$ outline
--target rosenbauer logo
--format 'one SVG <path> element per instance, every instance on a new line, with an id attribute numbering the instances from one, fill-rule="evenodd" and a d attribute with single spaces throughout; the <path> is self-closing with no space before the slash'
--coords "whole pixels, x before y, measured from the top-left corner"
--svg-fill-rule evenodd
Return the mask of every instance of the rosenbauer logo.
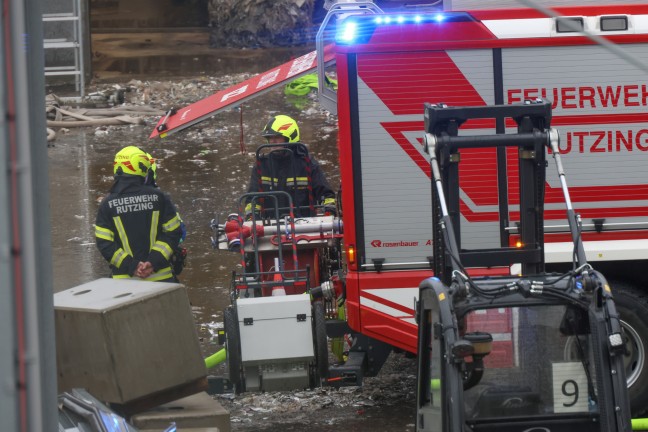
<path id="1" fill-rule="evenodd" d="M 415 247 L 419 246 L 419 241 L 402 241 L 384 242 L 381 240 L 374 240 L 370 243 L 372 247 L 381 248 L 404 247 Z M 431 244 L 431 241 L 428 240 L 427 245 Z"/>

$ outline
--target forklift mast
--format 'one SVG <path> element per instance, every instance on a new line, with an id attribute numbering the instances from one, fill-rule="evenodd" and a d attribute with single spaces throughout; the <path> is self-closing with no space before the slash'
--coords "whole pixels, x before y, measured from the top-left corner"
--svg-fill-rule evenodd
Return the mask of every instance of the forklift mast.
<path id="1" fill-rule="evenodd" d="M 447 284 L 452 271 L 456 270 L 456 263 L 442 249 L 446 243 L 466 267 L 507 267 L 515 263 L 521 264 L 523 274 L 544 272 L 543 213 L 546 157 L 544 148 L 550 142 L 551 102 L 540 100 L 517 105 L 450 108 L 444 105 L 426 104 L 425 118 L 426 144 L 436 149 L 431 155 L 433 172 L 438 165 L 439 179 L 433 178 L 437 188 L 442 184 L 442 194 L 433 193 L 433 224 L 434 243 L 439 249 L 434 255 L 434 273 Z M 500 248 L 476 250 L 465 250 L 461 249 L 459 175 L 460 149 L 486 148 L 495 147 L 497 152 L 500 235 Z M 506 174 L 506 147 L 518 147 L 519 185 L 519 209 L 520 219 L 517 223 L 519 238 L 518 247 L 510 246 L 511 231 L 509 212 L 511 207 Z M 495 119 L 497 134 L 477 136 L 458 136 L 459 129 L 468 119 L 490 119 Z M 517 125 L 517 134 L 504 134 L 505 118 L 513 119 Z M 455 239 L 444 238 L 442 228 L 444 224 Z M 440 195 L 445 197 L 447 209 L 443 209 Z"/>

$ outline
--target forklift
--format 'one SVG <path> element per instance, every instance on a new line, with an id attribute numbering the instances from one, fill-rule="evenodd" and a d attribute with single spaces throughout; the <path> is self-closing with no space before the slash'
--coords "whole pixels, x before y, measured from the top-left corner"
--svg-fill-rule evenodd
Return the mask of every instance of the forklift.
<path id="1" fill-rule="evenodd" d="M 418 374 L 416 430 L 422 432 L 560 432 L 631 431 L 630 407 L 624 368 L 625 339 L 610 287 L 604 276 L 587 263 L 580 232 L 581 219 L 572 206 L 559 151 L 559 134 L 551 126 L 551 102 L 539 99 L 518 104 L 472 107 L 449 107 L 443 104 L 425 104 L 425 149 L 430 158 L 433 201 L 434 250 L 430 260 L 435 276 L 421 282 L 416 307 L 418 330 Z M 500 244 L 493 248 L 462 249 L 460 218 L 460 170 L 461 150 L 495 148 L 500 179 L 498 183 L 500 227 Z M 564 274 L 546 273 L 543 217 L 547 159 L 548 152 L 554 159 L 566 207 L 566 217 L 573 254 L 573 268 Z M 479 135 L 461 130 L 462 126 L 476 119 L 483 124 L 495 124 L 495 133 Z M 508 188 L 506 170 L 517 165 L 520 186 Z M 517 133 L 506 133 L 506 124 L 517 125 Z M 510 222 L 518 213 L 519 221 Z"/>

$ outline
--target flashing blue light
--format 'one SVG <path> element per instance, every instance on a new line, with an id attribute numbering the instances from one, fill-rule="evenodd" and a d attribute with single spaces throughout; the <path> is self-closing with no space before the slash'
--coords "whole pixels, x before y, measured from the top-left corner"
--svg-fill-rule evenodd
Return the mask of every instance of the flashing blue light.
<path id="1" fill-rule="evenodd" d="M 406 16 L 402 15 L 394 16 L 379 16 L 374 18 L 373 20 L 375 24 L 391 24 L 395 23 L 399 24 L 410 23 L 422 23 L 426 21 L 433 21 L 439 23 L 446 21 L 448 17 L 446 14 L 440 14 L 440 13 L 425 17 L 425 16 L 419 14 L 412 16 Z"/>
<path id="2" fill-rule="evenodd" d="M 352 21 L 345 23 L 344 29 L 340 37 L 341 40 L 347 42 L 352 42 L 355 38 L 356 34 L 357 26 L 356 22 Z"/>
<path id="3" fill-rule="evenodd" d="M 469 22 L 474 20 L 470 15 L 464 12 L 455 12 L 437 13 L 436 12 L 429 14 L 407 14 L 371 16 L 353 17 L 352 20 L 348 20 L 338 23 L 336 34 L 336 42 L 343 44 L 363 44 L 367 43 L 378 28 L 383 28 L 387 32 L 392 31 L 397 32 L 402 31 L 402 26 L 413 24 L 432 24 L 436 23 L 440 25 L 447 22 Z M 385 27 L 395 26 L 393 31 Z"/>

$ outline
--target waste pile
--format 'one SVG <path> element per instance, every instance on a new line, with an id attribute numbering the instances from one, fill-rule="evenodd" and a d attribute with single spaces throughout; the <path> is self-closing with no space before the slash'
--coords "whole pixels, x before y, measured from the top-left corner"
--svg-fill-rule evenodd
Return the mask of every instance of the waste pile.
<path id="1" fill-rule="evenodd" d="M 209 0 L 208 6 L 210 33 L 210 46 L 214 48 L 232 47 L 237 48 L 252 48 L 302 45 L 313 41 L 318 26 L 314 25 L 314 21 L 325 13 L 322 2 L 314 0 Z"/>
<path id="2" fill-rule="evenodd" d="M 280 430 L 282 425 L 293 425 L 302 423 L 312 429 L 319 421 L 320 425 L 346 424 L 350 421 L 370 416 L 375 419 L 382 416 L 386 422 L 394 410 L 400 412 L 401 417 L 411 416 L 413 421 L 414 415 L 416 380 L 416 359 L 406 357 L 401 354 L 392 353 L 378 376 L 364 378 L 362 387 L 342 387 L 338 389 L 330 387 L 324 387 L 308 390 L 288 392 L 245 393 L 240 395 L 226 394 L 218 396 L 220 403 L 229 411 L 233 431 L 255 430 L 262 424 L 272 424 Z M 412 413 L 403 412 L 412 407 Z"/>
<path id="3" fill-rule="evenodd" d="M 106 134 L 113 127 L 121 127 L 131 125 L 145 124 L 153 126 L 169 109 L 182 107 L 202 99 L 251 77 L 250 73 L 240 73 L 215 77 L 201 76 L 177 80 L 157 81 L 132 80 L 125 84 L 111 83 L 96 84 L 87 88 L 87 94 L 84 98 L 60 96 L 50 92 L 46 97 L 46 111 L 48 134 L 48 142 L 56 139 L 57 133 L 65 133 L 69 128 L 94 127 L 98 135 Z M 307 94 L 296 94 L 286 91 L 286 101 L 302 111 L 302 118 L 321 113 L 321 109 L 316 102 L 316 87 L 301 86 L 311 91 Z M 195 133 L 193 128 L 188 133 Z M 278 97 L 282 91 L 277 92 Z"/>
<path id="4" fill-rule="evenodd" d="M 101 84 L 90 87 L 86 97 L 64 97 L 51 93 L 46 96 L 46 110 L 48 134 L 48 141 L 55 140 L 57 132 L 65 132 L 68 128 L 85 127 L 94 127 L 101 131 L 106 131 L 106 127 L 154 123 L 169 109 L 174 106 L 181 107 L 206 97 L 222 89 L 249 78 L 249 74 L 240 74 L 215 77 L 199 77 L 173 81 L 150 81 L 132 80 L 125 84 Z"/>

